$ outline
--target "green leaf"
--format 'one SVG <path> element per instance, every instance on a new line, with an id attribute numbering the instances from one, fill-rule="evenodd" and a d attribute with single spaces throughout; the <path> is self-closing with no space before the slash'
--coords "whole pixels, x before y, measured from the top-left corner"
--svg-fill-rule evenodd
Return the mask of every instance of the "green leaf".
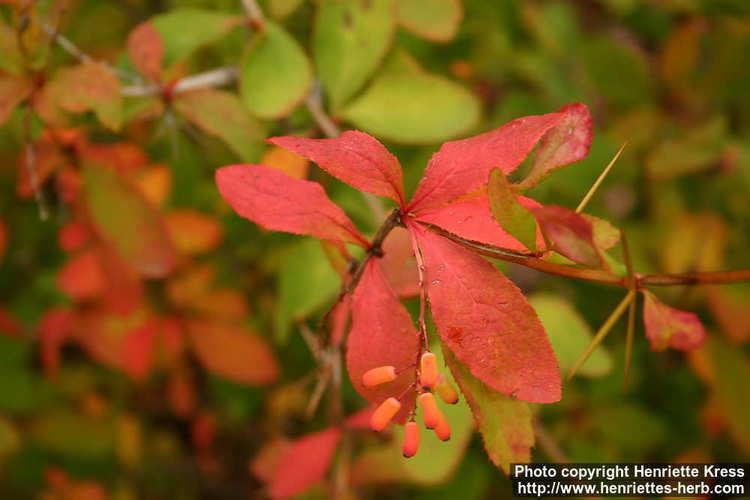
<path id="1" fill-rule="evenodd" d="M 252 42 L 242 62 L 240 72 L 240 94 L 243 102 L 252 113 L 260 117 L 270 119 L 279 118 L 288 114 L 302 101 L 308 92 L 312 77 L 310 65 L 304 52 L 297 42 L 281 26 L 267 21 L 263 29 Z"/>
<path id="2" fill-rule="evenodd" d="M 110 169 L 96 165 L 86 165 L 83 170 L 85 197 L 91 222 L 101 238 L 113 246 L 121 256 L 145 277 L 163 277 L 171 271 L 176 261 L 175 251 L 167 232 L 166 227 L 158 212 L 151 206 L 137 189 Z"/>
<path id="3" fill-rule="evenodd" d="M 504 230 L 514 237 L 530 250 L 536 250 L 536 221 L 532 213 L 521 206 L 504 173 L 499 169 L 494 169 L 490 174 L 488 186 L 488 195 L 493 216 Z"/>
<path id="4" fill-rule="evenodd" d="M 352 1 L 348 0 L 323 0 L 320 5 L 317 17 L 313 44 L 317 71 L 333 109 L 337 109 L 354 95 L 375 71 L 392 42 L 395 25 L 393 13 L 393 0 Z"/>
<path id="5" fill-rule="evenodd" d="M 106 418 L 94 418 L 76 414 L 66 410 L 61 409 L 39 415 L 29 425 L 29 437 L 35 443 L 53 452 L 72 457 L 91 458 L 105 458 L 114 455 L 116 446 L 116 432 L 113 420 Z"/>
<path id="6" fill-rule="evenodd" d="M 288 338 L 290 324 L 297 319 L 302 319 L 314 312 L 325 304 L 329 303 L 340 287 L 340 278 L 333 270 L 319 242 L 312 239 L 305 239 L 289 249 L 285 254 L 282 261 L 284 264 L 280 271 L 278 278 L 278 302 L 275 327 L 277 340 L 284 343 Z"/>
<path id="7" fill-rule="evenodd" d="M 275 19 L 280 20 L 292 14 L 300 7 L 304 0 L 268 0 L 266 9 L 270 16 Z"/>
<path id="8" fill-rule="evenodd" d="M 509 475 L 511 463 L 528 463 L 531 458 L 530 451 L 534 444 L 534 436 L 532 424 L 532 415 L 528 404 L 493 390 L 477 379 L 451 354 L 447 352 L 446 359 L 451 370 L 470 406 L 479 431 L 483 438 L 485 449 L 492 462 Z"/>
<path id="9" fill-rule="evenodd" d="M 438 42 L 451 40 L 456 34 L 463 14 L 460 0 L 399 0 L 396 10 L 398 22 L 408 30 L 428 40 Z"/>
<path id="10" fill-rule="evenodd" d="M 175 109 L 184 117 L 207 133 L 218 137 L 225 142 L 243 161 L 256 161 L 263 147 L 264 129 L 260 123 L 249 115 L 236 95 L 224 91 L 209 89 L 204 89 L 177 95 L 174 101 Z"/>
<path id="11" fill-rule="evenodd" d="M 529 296 L 529 301 L 539 317 L 547 333 L 550 342 L 556 354 L 560 368 L 562 373 L 567 373 L 591 341 L 593 333 L 590 327 L 570 303 L 564 299 L 556 295 L 544 293 L 537 293 Z M 604 376 L 612 370 L 612 359 L 604 347 L 600 345 L 593 352 L 582 366 L 577 373 L 583 376 L 592 377 Z"/>
<path id="12" fill-rule="evenodd" d="M 715 378 L 713 382 L 714 395 L 725 419 L 729 433 L 746 454 L 750 457 L 750 428 L 748 424 L 750 420 L 750 407 L 747 403 L 747 383 L 750 378 L 750 358 L 735 346 L 731 345 L 715 336 L 709 341 L 708 346 Z"/>
<path id="13" fill-rule="evenodd" d="M 165 65 L 170 65 L 186 58 L 194 51 L 200 47 L 213 43 L 221 38 L 242 22 L 240 17 L 215 11 L 187 7 L 171 10 L 166 13 L 153 17 L 151 21 L 161 35 L 164 43 Z"/>
<path id="14" fill-rule="evenodd" d="M 464 134 L 475 126 L 480 116 L 480 104 L 476 97 L 460 85 L 438 76 L 421 72 L 419 73 L 382 75 L 370 86 L 364 94 L 343 110 L 342 117 L 359 127 L 379 137 L 409 144 L 427 144 L 451 139 Z"/>

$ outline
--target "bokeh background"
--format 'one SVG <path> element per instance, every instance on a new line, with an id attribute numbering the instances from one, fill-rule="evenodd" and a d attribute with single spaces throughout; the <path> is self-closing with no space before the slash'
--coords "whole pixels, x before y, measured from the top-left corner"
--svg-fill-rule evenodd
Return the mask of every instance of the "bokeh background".
<path id="1" fill-rule="evenodd" d="M 150 76 L 165 83 L 213 69 L 239 65 L 239 82 L 222 86 L 222 96 L 125 97 L 113 115 L 86 102 L 81 112 L 62 117 L 20 104 L 0 131 L 0 499 L 226 499 L 263 497 L 279 444 L 326 426 L 326 411 L 306 416 L 317 369 L 299 329 L 313 326 L 337 294 L 340 281 L 324 247 L 312 240 L 265 232 L 231 212 L 214 187 L 213 171 L 221 165 L 262 160 L 293 175 L 318 180 L 365 232 L 376 229 L 378 208 L 312 165 L 262 143 L 264 138 L 280 134 L 325 135 L 303 98 L 322 80 L 322 109 L 341 128 L 360 128 L 383 140 L 402 162 L 408 192 L 412 192 L 430 156 L 443 141 L 490 129 L 518 116 L 551 112 L 570 102 L 586 102 L 595 117 L 595 137 L 588 159 L 553 174 L 530 194 L 542 202 L 575 207 L 622 143 L 628 146 L 587 210 L 625 228 L 638 272 L 683 272 L 746 268 L 750 265 L 750 3 L 744 0 L 408 1 L 395 14 L 389 2 L 285 0 L 260 1 L 266 20 L 275 27 L 263 37 L 247 23 L 240 0 L 83 0 L 67 2 L 58 31 L 83 51 L 120 69 L 120 86 L 143 87 Z M 563 401 L 539 409 L 536 460 L 607 461 L 746 461 L 750 455 L 750 285 L 657 290 L 664 302 L 699 313 L 710 333 L 705 347 L 691 353 L 651 352 L 638 324 L 630 385 L 623 389 L 624 324 L 619 324 L 580 376 L 565 384 Z M 480 438 L 468 433 L 404 466 L 396 447 L 390 461 L 358 463 L 357 456 L 392 445 L 370 436 L 360 440 L 352 467 L 353 493 L 363 498 L 497 498 L 510 493 L 509 480 L 486 459 Z M 501 266 L 532 297 L 565 366 L 570 364 L 623 295 L 620 291 Z M 36 53 L 33 71 L 54 83 L 60 69 L 78 64 L 74 56 L 50 40 L 43 25 L 57 25 L 56 6 L 45 0 L 30 9 L 0 0 L 0 72 L 13 73 L 18 23 L 28 23 L 23 35 Z M 164 67 L 140 77 L 126 48 L 131 30 L 150 18 L 167 45 Z M 93 241 L 85 226 L 91 218 L 117 243 L 115 252 L 139 259 L 140 246 L 155 245 L 157 269 L 131 269 L 128 259 Z M 28 144 L 32 143 L 46 219 L 42 219 L 26 172 Z M 177 251 L 170 269 L 159 269 L 159 248 L 169 241 Z M 85 174 L 90 160 L 113 166 L 116 176 Z M 347 382 L 344 405 L 351 412 L 364 405 Z M 310 489 L 306 498 L 326 498 L 325 487 Z M 335 32 L 350 28 L 355 45 Z"/>

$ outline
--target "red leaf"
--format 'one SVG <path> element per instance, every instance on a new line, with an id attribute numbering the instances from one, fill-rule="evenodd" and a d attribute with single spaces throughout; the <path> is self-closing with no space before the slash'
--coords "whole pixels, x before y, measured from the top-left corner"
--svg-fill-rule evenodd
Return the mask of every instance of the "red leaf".
<path id="1" fill-rule="evenodd" d="M 418 354 L 419 338 L 413 324 L 411 317 L 387 283 L 377 260 L 371 259 L 352 297 L 352 323 L 347 345 L 347 367 L 352 384 L 359 394 L 372 403 L 377 404 L 392 396 L 400 399 L 402 404 L 396 420 L 402 422 L 414 406 L 414 390 L 407 390 L 416 378 L 416 361 Z M 374 387 L 365 388 L 362 382 L 362 376 L 366 371 L 384 365 L 394 366 L 399 376 L 392 382 Z"/>
<path id="2" fill-rule="evenodd" d="M 506 174 L 514 171 L 546 133 L 566 121 L 569 113 L 579 113 L 581 109 L 587 109 L 582 105 L 575 105 L 564 108 L 559 112 L 541 115 L 518 118 L 495 130 L 469 138 L 445 143 L 430 161 L 423 177 L 406 211 L 415 212 L 445 204 L 486 184 L 490 171 L 494 168 L 499 168 Z M 575 161 L 580 157 L 560 154 L 554 161 Z M 588 143 L 585 148 L 573 148 L 576 153 L 585 155 L 588 150 Z M 570 137 L 578 139 L 578 134 Z"/>
<path id="3" fill-rule="evenodd" d="M 269 486 L 269 493 L 272 498 L 287 498 L 303 492 L 323 479 L 331 463 L 342 432 L 336 428 L 329 428 L 320 432 L 309 434 L 285 447 L 284 451 L 279 459 L 274 478 Z"/>
<path id="4" fill-rule="evenodd" d="M 6 250 L 8 237 L 7 236 L 7 229 L 4 221 L 0 218 L 0 260 L 2 260 Z"/>
<path id="5" fill-rule="evenodd" d="M 381 260 L 381 267 L 386 280 L 395 293 L 400 297 L 416 296 L 419 292 L 419 279 L 416 261 L 414 257 L 410 235 L 407 230 L 398 227 L 393 229 L 383 244 L 382 249 L 384 254 Z"/>
<path id="6" fill-rule="evenodd" d="M 600 267 L 605 265 L 600 252 L 594 243 L 593 228 L 591 221 L 571 210 L 560 206 L 541 206 L 532 209 L 541 230 L 556 252 L 576 262 L 589 267 Z"/>
<path id="7" fill-rule="evenodd" d="M 470 371 L 476 377 L 494 390 L 528 402 L 548 403 L 559 401 L 561 394 L 560 373 L 554 354 L 538 317 L 518 288 L 487 261 L 452 242 L 411 222 L 409 228 L 416 234 L 425 261 L 426 285 L 433 317 L 443 342 Z"/>
<path id="8" fill-rule="evenodd" d="M 258 336 L 238 327 L 210 321 L 193 320 L 187 326 L 187 331 L 196 356 L 203 366 L 210 372 L 234 381 L 251 385 L 263 385 L 273 382 L 278 376 L 278 366 L 273 354 L 265 340 Z"/>
<path id="9" fill-rule="evenodd" d="M 135 27 L 128 36 L 127 47 L 129 55 L 134 65 L 139 72 L 153 81 L 159 81 L 161 73 L 164 56 L 164 48 L 162 42 L 161 36 L 154 26 L 148 22 L 144 22 Z"/>
<path id="10" fill-rule="evenodd" d="M 392 199 L 402 207 L 404 203 L 404 194 L 401 168 L 397 159 L 379 142 L 368 134 L 358 131 L 348 131 L 333 139 L 312 139 L 290 136 L 270 138 L 269 142 L 298 154 L 316 163 L 327 172 L 342 181 L 360 190 Z"/>
<path id="11" fill-rule="evenodd" d="M 103 272 L 106 277 L 106 289 L 104 295 L 104 304 L 109 310 L 123 314 L 134 311 L 140 304 L 143 293 L 143 284 L 139 276 L 129 263 L 124 260 L 112 249 L 105 245 L 99 245 L 99 257 Z"/>
<path id="12" fill-rule="evenodd" d="M 66 224 L 59 230 L 58 237 L 58 242 L 61 249 L 69 252 L 81 249 L 83 247 L 90 241 L 92 237 L 91 232 L 86 223 L 81 220 L 75 220 Z"/>
<path id="13" fill-rule="evenodd" d="M 160 323 L 158 318 L 153 317 L 146 321 L 144 325 L 128 333 L 123 340 L 120 354 L 123 371 L 135 380 L 143 380 L 149 375 L 155 360 L 156 337 L 159 332 Z"/>
<path id="14" fill-rule="evenodd" d="M 238 214 L 267 229 L 314 236 L 323 239 L 353 243 L 364 247 L 368 246 L 366 239 L 361 236 L 350 220 L 340 208 L 332 203 L 318 183 L 293 178 L 278 170 L 258 165 L 232 165 L 216 170 L 216 182 L 222 196 Z"/>
<path id="15" fill-rule="evenodd" d="M 5 74 L 0 76 L 0 126 L 10 117 L 13 110 L 32 93 L 34 86 L 32 81 L 26 78 L 18 77 Z"/>
<path id="16" fill-rule="evenodd" d="M 58 371 L 60 360 L 60 349 L 73 331 L 75 319 L 75 315 L 72 311 L 63 309 L 53 309 L 44 314 L 37 328 L 39 340 L 40 356 L 42 364 L 45 374 L 49 377 L 55 377 Z"/>
<path id="17" fill-rule="evenodd" d="M 564 115 L 560 123 L 543 137 L 538 146 L 530 172 L 520 185 L 521 189 L 528 189 L 536 185 L 545 177 L 554 170 L 584 158 L 588 154 L 592 138 L 592 119 L 588 108 L 582 104 L 572 104 L 562 108 L 559 112 Z"/>
<path id="18" fill-rule="evenodd" d="M 521 252 L 528 251 L 526 247 L 502 228 L 492 215 L 487 193 L 481 193 L 480 195 L 454 202 L 442 207 L 430 208 L 420 212 L 416 219 L 436 226 L 463 238 L 497 247 Z M 529 198 L 518 196 L 519 203 L 524 207 L 529 209 L 540 206 L 537 202 Z M 537 238 L 537 246 L 543 245 L 544 241 L 539 232 Z"/>
<path id="19" fill-rule="evenodd" d="M 6 335 L 12 337 L 22 337 L 22 327 L 20 323 L 4 308 L 0 307 L 0 334 Z"/>
<path id="20" fill-rule="evenodd" d="M 644 302 L 643 318 L 646 330 L 646 335 L 650 342 L 652 351 L 662 351 L 669 347 L 683 351 L 695 349 L 702 345 L 706 337 L 706 332 L 700 320 L 696 314 L 676 309 L 666 305 L 650 292 L 643 290 Z"/>
<path id="21" fill-rule="evenodd" d="M 60 290 L 75 300 L 89 300 L 97 297 L 103 293 L 106 285 L 106 280 L 100 262 L 98 254 L 95 250 L 89 250 L 83 252 L 72 258 L 65 264 L 58 274 L 57 279 L 57 283 Z"/>

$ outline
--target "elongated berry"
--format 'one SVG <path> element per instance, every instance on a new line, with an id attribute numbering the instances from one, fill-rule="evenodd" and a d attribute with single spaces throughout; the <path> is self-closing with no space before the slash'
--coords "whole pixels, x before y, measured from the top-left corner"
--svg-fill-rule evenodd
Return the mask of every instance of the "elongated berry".
<path id="1" fill-rule="evenodd" d="M 433 394 L 429 392 L 426 392 L 419 395 L 418 399 L 419 405 L 422 410 L 424 423 L 428 429 L 434 429 L 440 421 L 442 414 L 439 409 Z"/>
<path id="2" fill-rule="evenodd" d="M 422 354 L 420 362 L 420 382 L 423 387 L 432 388 L 438 380 L 438 373 L 437 360 L 435 354 L 431 352 L 426 352 Z"/>
<path id="3" fill-rule="evenodd" d="M 379 405 L 373 413 L 370 420 L 370 427 L 374 430 L 378 432 L 382 431 L 390 422 L 400 409 L 401 404 L 395 397 L 390 397 Z"/>
<path id="4" fill-rule="evenodd" d="M 374 368 L 364 373 L 362 377 L 362 384 L 366 387 L 372 387 L 386 383 L 391 382 L 396 379 L 396 372 L 394 366 L 387 365 Z"/>
<path id="5" fill-rule="evenodd" d="M 410 421 L 405 426 L 404 440 L 403 441 L 402 450 L 404 458 L 411 458 L 417 453 L 419 446 L 420 439 L 419 428 L 416 422 Z"/>
<path id="6" fill-rule="evenodd" d="M 441 399 L 447 404 L 455 404 L 458 402 L 459 398 L 458 394 L 454 387 L 446 379 L 442 374 L 438 378 L 438 380 L 435 386 L 435 390 L 438 394 Z"/>
<path id="7" fill-rule="evenodd" d="M 448 421 L 445 416 L 441 414 L 440 419 L 437 425 L 434 430 L 437 437 L 442 441 L 446 441 L 450 440 L 451 436 L 451 430 L 450 425 Z"/>

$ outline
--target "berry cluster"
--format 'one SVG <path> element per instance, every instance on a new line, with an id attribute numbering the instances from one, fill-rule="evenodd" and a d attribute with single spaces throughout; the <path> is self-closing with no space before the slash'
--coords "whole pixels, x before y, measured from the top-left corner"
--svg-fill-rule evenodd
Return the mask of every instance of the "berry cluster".
<path id="1" fill-rule="evenodd" d="M 419 381 L 417 403 L 422 412 L 425 428 L 432 429 L 440 440 L 445 441 L 449 440 L 451 436 L 451 428 L 446 418 L 439 408 L 432 392 L 436 392 L 443 401 L 448 404 L 457 404 L 459 395 L 455 389 L 438 370 L 437 359 L 434 353 L 428 351 L 423 353 L 420 359 Z M 379 432 L 385 429 L 401 408 L 401 403 L 397 397 L 389 397 L 380 404 L 373 413 L 370 420 L 370 427 L 374 430 Z M 372 387 L 391 382 L 395 380 L 398 374 L 393 366 L 387 365 L 374 368 L 364 373 L 362 377 L 362 382 L 365 387 Z M 404 457 L 409 458 L 417 453 L 419 445 L 419 428 L 415 420 L 415 412 L 411 413 L 409 420 L 406 424 L 402 449 Z"/>

